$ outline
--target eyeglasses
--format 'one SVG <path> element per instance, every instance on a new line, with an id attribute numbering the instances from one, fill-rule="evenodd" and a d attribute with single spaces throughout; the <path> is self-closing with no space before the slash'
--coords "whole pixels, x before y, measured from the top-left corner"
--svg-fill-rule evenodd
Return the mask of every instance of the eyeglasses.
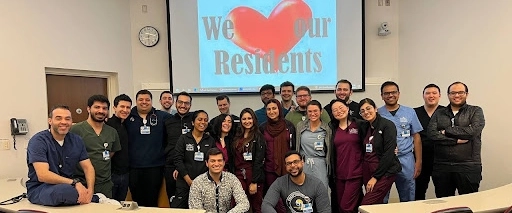
<path id="1" fill-rule="evenodd" d="M 383 92 L 382 95 L 385 96 L 397 95 L 398 93 L 398 91 L 392 91 L 390 92 Z"/>
<path id="2" fill-rule="evenodd" d="M 179 100 L 177 102 L 178 105 L 182 105 L 189 106 L 191 105 L 191 102 L 186 102 Z"/>
<path id="3" fill-rule="evenodd" d="M 285 162 L 286 167 L 287 166 L 291 166 L 293 163 L 293 165 L 297 165 L 303 160 L 296 160 L 289 162 Z"/>
<path id="4" fill-rule="evenodd" d="M 26 193 L 24 193 L 20 195 L 7 200 L 3 201 L 0 202 L 0 205 L 9 205 L 14 204 L 20 202 L 23 198 L 27 198 L 27 197 Z"/>
<path id="5" fill-rule="evenodd" d="M 370 106 L 366 107 L 365 109 L 361 109 L 359 113 L 361 115 L 363 115 L 365 112 L 369 112 L 374 108 Z"/>
<path id="6" fill-rule="evenodd" d="M 268 96 L 273 95 L 273 92 L 269 91 L 265 92 L 261 92 L 261 94 L 259 95 L 264 96 Z"/>
<path id="7" fill-rule="evenodd" d="M 453 91 L 448 93 L 450 96 L 461 95 L 461 96 L 467 94 L 467 92 L 463 91 Z"/>
<path id="8" fill-rule="evenodd" d="M 296 95 L 297 98 L 300 99 L 309 97 L 311 95 Z"/>

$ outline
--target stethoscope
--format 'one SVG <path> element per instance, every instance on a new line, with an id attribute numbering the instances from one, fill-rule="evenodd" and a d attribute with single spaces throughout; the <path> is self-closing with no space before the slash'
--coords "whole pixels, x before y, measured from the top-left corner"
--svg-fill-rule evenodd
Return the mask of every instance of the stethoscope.
<path id="1" fill-rule="evenodd" d="M 152 126 L 156 126 L 158 123 L 157 115 L 153 112 L 150 116 L 149 121 L 150 125 Z M 146 126 L 147 122 L 146 118 L 145 120 L 144 118 L 143 121 L 144 126 Z"/>

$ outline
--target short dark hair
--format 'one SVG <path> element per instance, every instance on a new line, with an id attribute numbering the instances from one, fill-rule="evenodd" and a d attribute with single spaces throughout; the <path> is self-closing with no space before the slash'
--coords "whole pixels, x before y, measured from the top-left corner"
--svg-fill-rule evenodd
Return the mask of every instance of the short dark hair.
<path id="1" fill-rule="evenodd" d="M 169 91 L 164 91 L 162 92 L 161 93 L 159 99 L 160 100 L 161 100 L 163 95 L 166 94 L 170 94 L 172 98 L 173 94 Z"/>
<path id="2" fill-rule="evenodd" d="M 359 103 L 358 106 L 359 110 L 365 103 L 371 104 L 370 105 L 377 109 L 377 107 L 375 103 L 372 99 L 368 98 L 366 98 L 362 99 Z"/>
<path id="3" fill-rule="evenodd" d="M 293 83 L 289 81 L 284 81 L 286 82 L 281 83 L 280 88 L 280 92 L 283 86 L 284 87 L 291 86 L 292 88 L 292 92 L 296 91 L 295 90 L 295 87 Z"/>
<path id="4" fill-rule="evenodd" d="M 150 99 L 152 99 L 152 94 L 149 90 L 145 89 L 141 90 L 139 90 L 136 94 L 136 99 L 138 99 L 138 96 L 141 95 L 146 94 L 150 96 Z"/>
<path id="5" fill-rule="evenodd" d="M 384 87 L 389 86 L 396 86 L 398 92 L 399 90 L 400 92 L 398 84 L 392 81 L 387 81 L 383 83 L 380 88 L 381 93 L 382 95 L 383 89 Z"/>
<path id="6" fill-rule="evenodd" d="M 297 151 L 295 150 L 291 150 L 285 153 L 287 154 L 284 155 L 284 159 L 283 160 L 292 155 L 298 155 L 300 158 L 300 160 L 303 160 L 303 156 Z"/>
<path id="7" fill-rule="evenodd" d="M 131 99 L 128 95 L 124 94 L 122 94 L 118 95 L 116 98 L 115 96 L 114 102 L 114 106 L 117 107 L 120 101 L 126 101 L 131 103 L 129 104 L 132 104 L 132 100 Z"/>
<path id="8" fill-rule="evenodd" d="M 205 160 L 208 161 L 210 156 L 212 156 L 222 154 L 223 159 L 224 159 L 227 157 L 223 155 L 225 154 L 219 149 L 215 147 L 213 148 L 211 148 L 207 151 Z"/>
<path id="9" fill-rule="evenodd" d="M 437 88 L 437 89 L 440 94 L 440 90 L 439 86 L 438 86 L 435 84 L 429 84 L 425 86 L 423 90 L 423 94 L 424 93 L 426 89 L 431 88 Z"/>
<path id="10" fill-rule="evenodd" d="M 312 101 L 308 102 L 307 107 L 311 105 L 313 105 L 318 106 L 320 110 L 322 110 L 322 106 L 320 102 L 316 100 L 310 100 Z"/>
<path id="11" fill-rule="evenodd" d="M 56 105 L 52 107 L 49 112 L 48 117 L 48 118 L 52 118 L 53 116 L 53 111 L 57 109 L 62 109 L 70 111 L 70 110 L 69 106 L 65 105 Z"/>
<path id="12" fill-rule="evenodd" d="M 269 84 L 266 84 L 262 86 L 259 91 L 260 93 L 266 90 L 272 90 L 272 93 L 275 94 L 275 88 L 274 86 Z"/>
<path id="13" fill-rule="evenodd" d="M 343 79 L 339 80 L 336 84 L 336 86 L 335 90 L 337 88 L 338 84 L 343 83 L 349 84 L 350 90 L 351 92 L 352 90 L 352 83 L 349 81 L 345 79 Z"/>
<path id="14" fill-rule="evenodd" d="M 110 108 L 110 102 L 106 96 L 102 95 L 94 95 L 90 97 L 89 98 L 87 102 L 87 106 L 90 107 L 94 104 L 94 102 L 106 103 L 107 104 L 107 108 Z"/>
<path id="15" fill-rule="evenodd" d="M 228 96 L 224 94 L 222 94 L 217 96 L 216 95 L 216 100 L 217 102 L 222 100 L 226 99 L 229 104 L 230 102 L 230 100 Z"/>
<path id="16" fill-rule="evenodd" d="M 184 91 L 181 92 L 176 95 L 176 99 L 180 98 L 178 97 L 181 96 L 186 96 L 190 98 L 190 102 L 192 102 L 192 96 L 188 93 Z"/>
<path id="17" fill-rule="evenodd" d="M 447 93 L 451 92 L 450 91 L 450 87 L 456 84 L 460 84 L 464 85 L 465 89 L 465 92 L 468 93 L 468 88 L 466 84 L 459 81 L 457 81 L 453 83 L 448 86 Z"/>
<path id="18" fill-rule="evenodd" d="M 300 86 L 296 89 L 296 93 L 299 91 L 307 91 L 310 96 L 311 94 L 311 90 L 306 86 Z"/>

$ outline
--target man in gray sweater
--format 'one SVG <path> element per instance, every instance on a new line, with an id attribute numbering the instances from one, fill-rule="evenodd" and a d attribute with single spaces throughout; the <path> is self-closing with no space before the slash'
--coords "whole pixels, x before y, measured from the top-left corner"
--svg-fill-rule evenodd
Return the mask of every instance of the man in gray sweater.
<path id="1" fill-rule="evenodd" d="M 310 175 L 306 175 L 303 171 L 304 161 L 302 156 L 296 151 L 292 150 L 287 153 L 284 158 L 286 167 L 288 174 L 280 177 L 272 184 L 264 198 L 262 206 L 262 212 L 269 213 L 276 212 L 275 207 L 280 197 L 285 204 L 288 213 L 301 212 L 306 212 L 331 213 L 331 207 L 327 190 L 324 184 L 318 179 Z"/>

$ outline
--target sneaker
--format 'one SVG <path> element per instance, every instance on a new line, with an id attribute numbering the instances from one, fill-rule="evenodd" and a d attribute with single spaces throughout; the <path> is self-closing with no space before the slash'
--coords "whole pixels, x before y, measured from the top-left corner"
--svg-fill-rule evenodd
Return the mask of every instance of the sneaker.
<path id="1" fill-rule="evenodd" d="M 121 206 L 120 202 L 119 202 L 116 200 L 108 198 L 103 194 L 101 193 L 95 193 L 94 195 L 98 196 L 99 200 L 99 203 L 102 204 L 108 204 Z"/>

